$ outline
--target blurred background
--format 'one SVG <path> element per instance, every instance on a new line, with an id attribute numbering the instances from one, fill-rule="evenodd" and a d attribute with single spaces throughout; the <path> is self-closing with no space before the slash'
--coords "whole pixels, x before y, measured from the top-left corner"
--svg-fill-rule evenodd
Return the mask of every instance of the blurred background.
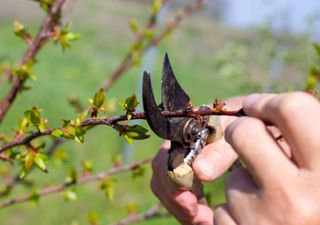
<path id="1" fill-rule="evenodd" d="M 252 92 L 277 92 L 301 89 L 305 81 L 309 66 L 314 62 L 315 53 L 312 48 L 312 42 L 320 40 L 320 3 L 316 0 L 306 0 L 302 2 L 297 0 L 212 0 L 206 2 L 206 7 L 201 11 L 183 20 L 181 25 L 157 47 L 148 50 L 140 63 L 124 75 L 106 94 L 110 109 L 107 116 L 123 114 L 117 103 L 133 93 L 140 95 L 141 77 L 143 70 L 151 70 L 156 97 L 160 101 L 160 88 L 161 70 L 163 55 L 167 52 L 178 80 L 191 98 L 193 105 L 199 105 L 212 102 L 216 98 L 226 98 L 237 95 L 245 95 Z M 134 37 L 129 27 L 129 22 L 133 17 L 142 25 L 146 22 L 151 1 L 137 0 L 99 1 L 67 0 L 64 9 L 65 14 L 64 21 L 73 20 L 72 31 L 81 35 L 80 39 L 72 44 L 72 48 L 64 52 L 52 43 L 45 47 L 37 57 L 39 63 L 33 68 L 38 78 L 34 81 L 28 81 L 29 90 L 18 97 L 0 128 L 0 132 L 13 133 L 12 128 L 16 126 L 24 111 L 34 106 L 42 109 L 50 127 L 61 126 L 63 119 L 72 119 L 77 115 L 68 98 L 78 99 L 84 106 L 117 66 L 131 47 Z M 143 212 L 158 201 L 149 190 L 150 168 L 146 167 L 145 176 L 133 179 L 131 173 L 123 174 L 114 177 L 115 199 L 111 201 L 104 197 L 105 193 L 99 190 L 99 184 L 95 183 L 79 186 L 73 189 L 78 197 L 75 202 L 65 201 L 60 193 L 40 199 L 39 204 L 25 203 L 0 210 L 0 224 L 24 225 L 35 224 L 55 224 L 68 225 L 89 224 L 88 214 L 96 214 L 101 224 L 109 224 L 127 216 L 129 211 Z M 81 168 L 81 164 L 84 160 L 92 162 L 94 174 L 111 167 L 113 158 L 121 154 L 125 163 L 153 156 L 162 141 L 153 134 L 150 139 L 136 142 L 129 146 L 110 128 L 101 126 L 94 129 L 86 135 L 84 145 L 69 141 L 62 144 L 48 164 L 49 174 L 34 171 L 28 178 L 29 186 L 20 185 L 10 196 L 28 193 L 37 186 L 62 183 L 67 175 L 70 167 Z M 25 0 L 0 0 L 0 60 L 1 66 L 18 63 L 27 46 L 13 34 L 13 21 L 21 21 L 33 34 L 37 31 L 45 15 L 35 2 Z M 172 19 L 177 10 L 193 1 L 171 0 L 162 10 L 159 15 L 159 26 Z M 223 177 L 212 184 L 206 184 L 206 189 L 213 203 L 219 203 L 223 201 Z M 1 161 L 0 167 L 1 185 L 13 172 L 19 171 L 19 166 L 13 168 L 10 164 Z M 143 222 L 137 224 L 178 224 L 172 217 Z M 0 98 L 8 91 L 9 84 L 0 81 Z"/>

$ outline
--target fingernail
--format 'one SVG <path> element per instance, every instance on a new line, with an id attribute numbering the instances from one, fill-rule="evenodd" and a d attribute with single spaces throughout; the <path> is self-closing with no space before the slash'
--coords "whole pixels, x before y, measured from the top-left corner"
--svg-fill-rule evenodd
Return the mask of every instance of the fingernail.
<path id="1" fill-rule="evenodd" d="M 261 97 L 261 94 L 250 94 L 252 95 L 248 95 L 244 100 L 243 104 L 244 110 L 245 112 L 250 114 L 252 111 L 253 107 L 258 99 Z"/>

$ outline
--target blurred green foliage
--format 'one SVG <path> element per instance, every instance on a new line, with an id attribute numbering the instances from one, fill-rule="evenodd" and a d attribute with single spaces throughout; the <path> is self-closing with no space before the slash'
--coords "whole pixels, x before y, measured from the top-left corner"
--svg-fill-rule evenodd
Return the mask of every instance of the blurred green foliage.
<path id="1" fill-rule="evenodd" d="M 212 102 L 216 98 L 226 98 L 237 95 L 243 95 L 256 91 L 284 91 L 294 88 L 301 88 L 308 67 L 312 64 L 315 54 L 312 50 L 307 35 L 272 34 L 267 27 L 261 27 L 254 31 L 242 31 L 224 27 L 209 19 L 202 12 L 183 21 L 182 26 L 167 38 L 157 51 L 154 68 L 150 68 L 153 76 L 154 90 L 159 100 L 162 59 L 164 53 L 168 52 L 178 80 L 190 96 L 194 106 Z M 89 1 L 77 2 L 69 16 L 73 21 L 73 30 L 81 35 L 81 39 L 73 43 L 71 48 L 64 52 L 51 43 L 41 52 L 36 65 L 24 69 L 23 76 L 31 76 L 33 72 L 37 75 L 36 80 L 26 82 L 30 89 L 17 98 L 0 128 L 0 133 L 13 134 L 11 128 L 17 126 L 18 118 L 22 118 L 26 109 L 30 122 L 37 126 L 40 118 L 32 119 L 33 111 L 38 114 L 36 108 L 41 108 L 43 116 L 48 119 L 47 127 L 61 126 L 63 119 L 68 120 L 75 118 L 77 114 L 68 100 L 70 96 L 78 100 L 80 105 L 85 105 L 115 68 L 131 47 L 133 36 L 131 30 L 138 30 L 138 25 L 145 22 L 148 8 L 144 3 L 121 0 L 110 3 L 105 1 Z M 149 190 L 151 171 L 148 167 L 131 174 L 121 174 L 99 184 L 94 183 L 76 187 L 63 193 L 39 199 L 35 194 L 38 205 L 25 203 L 0 210 L 1 223 L 16 225 L 47 224 L 75 225 L 80 224 L 108 224 L 127 216 L 128 211 L 142 212 L 158 201 Z M 64 143 L 45 165 L 51 173 L 45 174 L 37 170 L 33 171 L 24 183 L 14 190 L 16 194 L 28 193 L 36 191 L 35 187 L 61 183 L 68 177 L 72 176 L 65 171 L 82 171 L 83 160 L 92 162 L 89 173 L 96 173 L 113 166 L 115 158 L 119 158 L 125 146 L 123 139 L 118 137 L 118 133 L 107 127 L 99 126 L 86 133 L 86 142 L 81 144 L 70 141 Z M 26 47 L 25 43 L 15 36 L 12 27 L 13 22 L 17 20 L 22 21 L 29 33 L 35 33 L 43 15 L 30 2 L 25 6 L 18 5 L 13 14 L 2 15 L 0 22 L 0 70 L 4 71 L 11 65 L 15 65 L 21 57 Z M 111 89 L 107 94 L 106 101 L 125 99 L 138 89 L 142 73 L 140 67 L 135 67 L 124 75 Z M 132 157 L 125 160 L 132 161 L 153 156 L 162 140 L 152 134 L 150 139 L 137 142 L 132 147 Z M 213 203 L 220 203 L 224 201 L 223 192 L 223 177 L 205 187 Z M 19 172 L 18 166 L 12 167 L 8 162 L 1 162 L 0 166 L 1 184 L 13 173 Z M 98 92 L 93 99 L 92 104 L 97 110 L 101 108 L 102 95 Z M 153 220 L 152 224 L 177 224 L 173 218 Z M 109 107 L 113 110 L 107 110 L 106 116 L 123 114 L 121 107 Z M 0 98 L 8 89 L 9 85 L 1 81 Z M 30 9 L 32 16 L 23 14 L 27 5 Z M 68 42 L 60 41 L 64 49 L 70 47 Z M 39 140 L 40 142 L 51 139 L 47 137 Z M 73 40 L 79 36 L 75 35 L 67 40 Z M 22 68 L 17 68 L 17 73 L 21 74 Z M 151 224 L 148 221 L 137 224 Z M 130 115 L 130 108 L 125 111 Z M 6 1 L 1 5 L 5 8 Z M 133 101 L 134 108 L 138 105 Z"/>

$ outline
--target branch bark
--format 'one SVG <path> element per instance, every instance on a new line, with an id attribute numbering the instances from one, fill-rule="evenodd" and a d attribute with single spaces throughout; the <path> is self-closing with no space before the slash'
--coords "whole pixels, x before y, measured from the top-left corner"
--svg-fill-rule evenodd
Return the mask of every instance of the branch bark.
<path id="1" fill-rule="evenodd" d="M 59 185 L 46 187 L 40 190 L 36 193 L 39 196 L 44 196 L 60 192 L 69 188 L 73 186 L 85 184 L 104 179 L 109 177 L 109 176 L 129 171 L 136 169 L 143 165 L 148 164 L 151 162 L 152 158 L 148 158 L 131 164 L 115 167 L 113 167 L 107 170 L 94 175 L 91 175 L 79 178 L 79 179 L 73 182 L 60 184 Z M 0 202 L 0 209 L 3 208 L 16 204 L 25 202 L 30 200 L 33 198 L 34 194 L 28 194 L 26 195 L 25 195 L 9 199 Z"/>
<path id="2" fill-rule="evenodd" d="M 112 224 L 113 225 L 125 225 L 147 220 L 158 218 L 168 217 L 171 215 L 167 212 L 162 212 L 161 209 L 161 205 L 159 204 L 157 204 L 153 206 L 145 212 L 140 214 L 132 215 L 116 223 Z"/>
<path id="3" fill-rule="evenodd" d="M 166 111 L 161 112 L 163 116 L 168 117 L 195 117 L 207 115 L 230 116 L 235 116 L 240 117 L 245 115 L 242 109 L 238 111 L 230 111 L 209 109 L 203 110 L 181 110 L 172 112 Z M 11 148 L 16 146 L 25 145 L 29 143 L 33 140 L 40 137 L 50 135 L 55 129 L 59 129 L 64 130 L 61 126 L 60 128 L 49 128 L 43 131 L 42 132 L 38 131 L 18 140 L 14 140 L 5 144 L 0 147 L 0 153 L 5 151 Z M 110 117 L 104 118 L 89 118 L 83 121 L 81 124 L 82 127 L 99 125 L 103 125 L 112 126 L 121 121 L 127 121 L 127 115 L 121 115 L 119 116 Z M 132 113 L 132 120 L 145 119 L 145 116 L 143 112 Z"/>
<path id="4" fill-rule="evenodd" d="M 21 61 L 21 65 L 26 65 L 31 60 L 35 59 L 36 56 L 48 39 L 49 32 L 50 32 L 55 24 L 56 15 L 59 13 L 65 0 L 56 0 L 52 6 L 50 11 L 47 15 L 40 29 L 35 38 L 29 46 L 23 56 Z M 23 87 L 25 80 L 17 77 L 16 76 L 13 80 L 11 87 L 6 96 L 2 100 L 0 104 L 0 125 L 3 120 L 7 112 L 13 103 L 16 98 L 18 93 Z"/>
<path id="5" fill-rule="evenodd" d="M 20 174 L 18 173 L 13 176 L 7 179 L 6 180 L 5 185 L 5 189 L 4 191 L 0 191 L 0 197 L 4 196 L 8 193 L 6 192 L 9 191 L 11 192 L 16 185 L 20 183 L 21 179 L 19 178 L 20 176 Z M 63 140 L 58 138 L 54 138 L 54 139 L 49 147 L 47 148 L 46 153 L 49 157 L 50 156 L 55 152 L 59 145 L 61 145 L 63 142 Z M 26 177 L 28 175 L 27 173 Z"/>
<path id="6" fill-rule="evenodd" d="M 149 48 L 153 46 L 159 45 L 161 41 L 165 38 L 167 34 L 172 32 L 181 22 L 184 18 L 201 9 L 203 4 L 204 0 L 196 0 L 194 3 L 183 8 L 175 17 L 173 21 L 166 24 L 160 34 L 159 34 L 150 41 L 148 43 L 144 48 L 140 56 Z M 128 70 L 134 65 L 132 56 L 131 52 L 129 52 L 110 76 L 104 82 L 101 87 L 103 90 L 107 92 L 115 82 Z M 153 14 L 150 18 L 146 26 L 145 26 L 148 30 L 155 26 Z M 140 35 L 135 39 L 134 45 L 139 43 L 143 41 L 146 37 L 144 35 Z M 167 1 L 163 1 L 163 5 L 164 3 Z"/>

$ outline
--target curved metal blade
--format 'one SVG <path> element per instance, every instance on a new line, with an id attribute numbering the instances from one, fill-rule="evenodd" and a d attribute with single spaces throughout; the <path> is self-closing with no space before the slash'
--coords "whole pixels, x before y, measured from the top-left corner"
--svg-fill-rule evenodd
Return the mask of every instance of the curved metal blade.
<path id="1" fill-rule="evenodd" d="M 161 112 L 158 107 L 155 100 L 151 83 L 150 74 L 145 71 L 143 77 L 143 88 L 142 92 L 143 98 L 143 105 L 146 119 L 150 127 L 159 137 L 170 140 L 181 142 L 182 140 L 182 133 L 183 125 L 178 124 L 174 122 L 163 116 L 162 116 Z M 180 119 L 179 123 L 184 123 Z"/>
<path id="2" fill-rule="evenodd" d="M 186 93 L 181 87 L 176 79 L 170 63 L 169 58 L 167 54 L 165 54 L 162 71 L 162 103 L 165 110 L 169 111 L 173 111 L 182 110 L 187 108 L 190 102 L 190 98 Z"/>

